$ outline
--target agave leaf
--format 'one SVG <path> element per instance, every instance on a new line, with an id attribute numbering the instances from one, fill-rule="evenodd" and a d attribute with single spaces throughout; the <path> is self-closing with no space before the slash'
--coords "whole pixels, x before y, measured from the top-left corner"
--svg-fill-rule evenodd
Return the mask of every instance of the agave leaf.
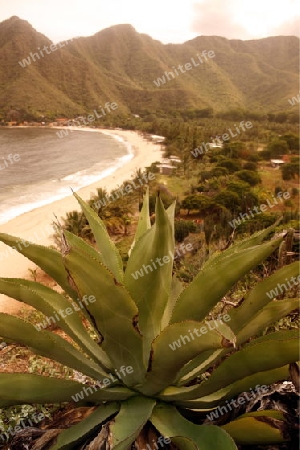
<path id="1" fill-rule="evenodd" d="M 119 404 L 111 402 L 102 405 L 94 411 L 86 418 L 79 423 L 69 428 L 64 430 L 60 433 L 56 439 L 54 445 L 50 446 L 50 450 L 71 450 L 75 448 L 74 446 L 78 447 L 90 434 L 100 427 L 103 422 L 113 415 L 119 411 Z"/>
<path id="2" fill-rule="evenodd" d="M 239 394 L 248 391 L 255 386 L 259 385 L 261 386 L 266 385 L 266 386 L 284 379 L 289 378 L 289 365 L 286 365 L 280 368 L 262 372 L 258 372 L 235 382 L 213 393 L 195 400 L 185 401 L 176 401 L 176 405 L 186 408 L 208 409 L 214 408 L 218 406 L 226 400 L 232 399 Z M 175 389 L 173 394 L 176 394 Z M 170 398 L 170 394 L 168 398 Z"/>
<path id="3" fill-rule="evenodd" d="M 283 268 L 267 279 L 257 284 L 246 298 L 241 306 L 230 311 L 231 321 L 229 327 L 237 333 L 237 343 L 240 344 L 244 342 L 249 338 L 256 335 L 270 325 L 291 312 L 298 307 L 295 300 L 292 299 L 278 302 L 270 300 L 266 294 L 274 287 L 275 283 L 282 282 L 288 277 L 296 274 L 298 269 L 298 262 Z M 224 349 L 215 351 L 207 351 L 207 362 L 204 354 L 199 355 L 187 364 L 179 371 L 175 382 L 180 386 L 188 383 L 205 371 L 209 366 L 214 365 L 229 351 Z M 271 302 L 269 307 L 262 308 L 267 302 Z M 243 329 L 243 322 L 246 324 Z M 213 356 L 217 354 L 217 359 Z M 257 315 L 254 311 L 258 311 Z"/>
<path id="4" fill-rule="evenodd" d="M 200 450 L 198 446 L 192 439 L 186 437 L 178 436 L 174 436 L 176 437 L 172 437 L 172 442 L 178 449 L 183 450 Z"/>
<path id="5" fill-rule="evenodd" d="M 110 431 L 112 438 L 112 448 L 115 450 L 127 450 L 134 441 L 150 417 L 156 401 L 152 399 L 143 397 L 135 397 L 122 403 L 120 412 L 112 422 L 110 426 Z"/>
<path id="6" fill-rule="evenodd" d="M 113 273 L 115 277 L 118 282 L 122 282 L 123 278 L 123 265 L 122 260 L 120 254 L 118 250 L 110 238 L 105 226 L 102 221 L 93 209 L 86 203 L 75 193 L 73 193 L 79 204 L 88 221 L 96 241 L 98 251 L 99 251 L 103 264 Z"/>
<path id="7" fill-rule="evenodd" d="M 219 262 L 231 255 L 239 251 L 253 247 L 262 244 L 265 239 L 273 232 L 282 219 L 283 218 L 279 218 L 274 224 L 267 228 L 259 231 L 246 238 L 235 243 L 225 250 L 220 252 L 215 252 L 206 262 L 203 267 L 203 269 L 211 265 L 218 266 Z"/>
<path id="8" fill-rule="evenodd" d="M 102 257 L 100 253 L 93 247 L 77 236 L 65 230 L 64 230 L 63 234 L 68 248 L 74 248 L 78 250 L 82 254 L 86 256 L 84 257 L 89 257 L 99 262 L 102 267 L 103 264 Z M 91 316 L 86 308 L 84 308 L 83 313 L 90 323 L 96 333 L 100 334 L 99 333 Z M 66 249 L 66 254 L 68 251 Z M 112 276 L 114 274 L 111 272 Z"/>
<path id="9" fill-rule="evenodd" d="M 9 339 L 21 344 L 29 347 L 36 353 L 40 355 L 51 359 L 85 374 L 96 379 L 100 376 L 106 376 L 106 373 L 102 371 L 96 363 L 88 359 L 84 354 L 79 351 L 68 342 L 52 332 L 44 331 L 37 331 L 33 325 L 13 316 L 4 313 L 0 313 L 0 335 L 5 339 Z"/>
<path id="10" fill-rule="evenodd" d="M 147 185 L 146 190 L 146 192 L 144 196 L 142 208 L 139 215 L 139 219 L 135 235 L 135 239 L 134 242 L 137 242 L 150 228 L 151 230 L 151 225 L 149 211 L 149 188 Z M 134 243 L 132 247 L 133 249 L 134 245 Z"/>
<path id="11" fill-rule="evenodd" d="M 175 304 L 179 296 L 183 290 L 184 288 L 183 284 L 180 282 L 178 278 L 174 275 L 172 279 L 171 289 L 170 296 L 165 309 L 164 314 L 162 321 L 162 329 L 169 325 L 169 324 Z"/>
<path id="12" fill-rule="evenodd" d="M 261 445 L 268 444 L 277 444 L 286 442 L 290 439 L 286 439 L 287 434 L 287 425 L 282 412 L 273 410 L 269 410 L 265 411 L 258 411 L 251 413 L 245 414 L 237 419 L 221 427 L 223 430 L 227 431 L 238 444 L 247 445 L 253 445 L 257 444 Z"/>
<path id="13" fill-rule="evenodd" d="M 189 383 L 208 369 L 216 364 L 216 362 L 232 349 L 228 348 L 226 349 L 208 350 L 203 352 L 199 355 L 194 358 L 180 369 L 177 374 L 174 382 L 177 386 L 181 386 Z"/>
<path id="14" fill-rule="evenodd" d="M 241 250 L 219 261 L 217 269 L 212 265 L 201 271 L 182 293 L 177 301 L 172 314 L 171 323 L 175 323 L 184 320 L 192 319 L 202 321 L 210 311 L 216 304 L 238 280 L 270 255 L 279 245 L 283 238 L 279 239 L 261 244 L 261 245 Z"/>
<path id="15" fill-rule="evenodd" d="M 164 388 L 172 383 L 176 376 L 177 371 L 187 362 L 200 353 L 210 349 L 216 349 L 231 345 L 227 339 L 230 336 L 234 341 L 234 334 L 233 337 L 231 331 L 226 325 L 222 323 L 215 329 L 209 329 L 210 323 L 200 323 L 193 321 L 188 321 L 181 323 L 172 325 L 165 328 L 159 336 L 155 340 L 152 347 L 152 355 L 151 370 L 147 372 L 145 381 L 136 388 L 145 395 L 152 395 L 159 392 Z M 193 341 L 190 332 L 196 328 L 200 329 L 205 326 L 206 334 L 195 337 L 192 333 Z M 186 343 L 181 343 L 180 338 Z"/>
<path id="16" fill-rule="evenodd" d="M 275 223 L 265 229 L 261 230 L 242 240 L 236 243 L 228 249 L 233 251 L 240 250 L 252 247 L 253 246 L 259 245 L 264 242 L 264 240 L 268 238 L 270 234 L 274 232 L 279 223 L 282 221 L 282 217 L 278 218 Z"/>
<path id="17" fill-rule="evenodd" d="M 299 299 L 285 299 L 287 300 L 277 301 L 275 300 L 270 303 L 257 314 L 253 318 L 241 331 L 237 336 L 237 345 L 242 344 L 250 338 L 258 334 L 281 318 L 287 315 L 291 312 L 299 308 Z M 181 386 L 191 382 L 195 378 L 200 375 L 213 365 L 217 364 L 230 350 L 231 349 L 223 349 L 214 351 L 209 350 L 199 355 L 183 367 L 178 373 L 175 381 L 176 385 Z"/>
<path id="18" fill-rule="evenodd" d="M 241 344 L 248 340 L 249 338 L 258 334 L 277 321 L 289 314 L 293 311 L 299 308 L 299 299 L 287 299 L 279 301 L 274 300 L 270 303 L 257 314 L 253 318 L 241 331 L 237 336 L 237 340 L 238 344 Z"/>
<path id="19" fill-rule="evenodd" d="M 77 382 L 50 377 L 46 377 L 34 374 L 12 373 L 0 373 L 0 408 L 4 408 L 10 406 L 24 404 L 39 404 L 69 402 L 72 396 L 82 389 L 83 385 Z"/>
<path id="20" fill-rule="evenodd" d="M 81 295 L 93 295 L 97 300 L 93 303 L 88 303 L 86 307 L 103 338 L 102 347 L 112 362 L 114 367 L 118 369 L 123 365 L 132 367 L 133 371 L 124 378 L 124 383 L 128 385 L 138 384 L 144 375 L 146 368 L 143 364 L 142 351 L 142 338 L 135 324 L 138 313 L 137 307 L 126 290 L 123 285 L 119 284 L 105 266 L 91 256 L 84 253 L 77 247 L 71 247 L 68 254 L 64 258 L 66 267 L 73 281 Z"/>
<path id="21" fill-rule="evenodd" d="M 66 243 L 68 248 L 72 248 L 76 249 L 83 255 L 88 258 L 89 257 L 98 262 L 101 266 L 104 265 L 102 259 L 103 259 L 100 253 L 93 247 L 77 236 L 65 230 L 64 231 L 64 235 Z M 99 333 L 87 309 L 84 307 L 84 314 L 91 324 L 95 329 L 96 333 Z M 114 276 L 112 272 L 110 272 L 112 276 Z"/>
<path id="22" fill-rule="evenodd" d="M 71 303 L 65 297 L 49 288 L 39 283 L 34 282 L 21 279 L 0 279 L 0 292 L 8 296 L 16 299 L 36 308 L 47 316 L 52 317 L 57 314 L 59 318 L 57 325 L 67 333 L 79 346 L 86 353 L 105 370 L 112 367 L 112 365 L 107 355 L 90 336 L 83 324 L 78 314 L 74 310 L 73 314 L 65 315 L 64 311 L 71 308 Z M 61 314 L 59 317 L 59 311 L 63 311 L 64 318 Z"/>
<path id="23" fill-rule="evenodd" d="M 20 243 L 19 238 L 5 234 L 0 233 L 0 240 L 7 245 L 16 250 L 32 261 L 56 281 L 71 298 L 77 299 L 78 295 L 76 291 L 71 287 L 68 281 L 68 275 L 64 267 L 61 254 L 55 250 L 47 247 L 28 242 L 29 246 L 25 247 L 25 245 L 17 245 Z"/>
<path id="24" fill-rule="evenodd" d="M 125 285 L 128 289 L 139 310 L 139 327 L 144 339 L 144 363 L 148 364 L 149 355 L 152 341 L 161 331 L 164 312 L 169 296 L 171 287 L 174 250 L 174 237 L 171 223 L 160 198 L 158 198 L 156 204 L 156 221 L 152 228 L 136 243 L 129 258 L 125 274 Z M 167 257 L 169 262 L 161 264 L 163 257 Z M 142 271 L 142 276 L 136 278 L 136 271 Z M 157 265 L 157 269 L 151 265 L 152 261 Z M 145 266 L 150 266 L 146 269 L 149 273 L 145 275 Z"/>
<path id="25" fill-rule="evenodd" d="M 120 386 L 114 386 L 106 388 L 101 388 L 96 386 L 92 387 L 87 387 L 82 385 L 80 391 L 77 391 L 77 395 L 75 394 L 72 398 L 77 405 L 87 405 L 94 404 L 99 405 L 104 403 L 102 402 L 117 401 L 122 401 L 136 396 L 135 392 L 126 387 Z M 88 395 L 84 393 L 84 387 L 88 391 Z M 92 389 L 95 391 L 91 393 Z"/>
<path id="26" fill-rule="evenodd" d="M 64 229 L 63 233 L 66 240 L 67 245 L 69 245 L 69 247 L 73 247 L 73 246 L 80 249 L 80 251 L 90 256 L 98 261 L 102 264 L 105 265 L 102 260 L 101 254 L 92 246 L 86 242 L 81 238 L 71 233 Z"/>
<path id="27" fill-rule="evenodd" d="M 77 382 L 61 379 L 31 374 L 26 374 L 0 373 L 0 408 L 3 408 L 14 405 L 29 404 L 38 404 L 69 402 L 73 400 L 79 405 L 83 404 L 92 403 L 98 404 L 108 401 L 119 401 L 127 399 L 137 394 L 125 387 L 99 388 L 92 388 Z M 84 388 L 89 392 L 88 397 L 85 393 Z M 89 389 L 95 391 L 90 394 Z"/>
<path id="28" fill-rule="evenodd" d="M 172 231 L 174 236 L 175 232 L 175 215 L 176 201 L 175 201 L 167 208 L 166 212 L 169 218 L 170 222 L 172 226 Z"/>
<path id="29" fill-rule="evenodd" d="M 150 420 L 156 428 L 162 435 L 171 439 L 174 437 L 180 436 L 191 439 L 201 450 L 237 450 L 237 447 L 231 437 L 220 428 L 212 425 L 207 426 L 205 425 L 195 425 L 184 418 L 177 410 L 174 406 L 165 404 L 158 404 L 154 409 Z"/>
<path id="30" fill-rule="evenodd" d="M 297 277 L 299 270 L 299 262 L 295 262 L 278 270 L 273 274 L 256 285 L 247 296 L 242 305 L 233 311 L 231 315 L 232 317 L 231 328 L 237 333 L 250 323 L 248 321 L 252 321 L 254 316 L 265 306 L 272 301 L 272 295 L 271 291 L 276 288 L 279 283 L 284 283 L 286 278 Z"/>
<path id="31" fill-rule="evenodd" d="M 206 396 L 235 382 L 258 372 L 263 372 L 278 368 L 292 362 L 298 361 L 299 349 L 298 331 L 279 331 L 281 332 L 272 333 L 254 340 L 250 343 L 246 345 L 240 350 L 231 355 L 223 362 L 219 366 L 213 373 L 207 381 L 195 386 L 177 388 L 177 395 L 176 388 L 167 388 L 164 392 L 160 394 L 160 397 L 169 401 L 184 400 L 190 400 Z"/>

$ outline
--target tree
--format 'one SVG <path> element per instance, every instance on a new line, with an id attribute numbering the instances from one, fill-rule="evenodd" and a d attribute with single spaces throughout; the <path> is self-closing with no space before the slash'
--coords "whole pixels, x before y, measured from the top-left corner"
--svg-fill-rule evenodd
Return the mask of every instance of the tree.
<path id="1" fill-rule="evenodd" d="M 212 169 L 211 173 L 213 177 L 217 177 L 218 178 L 222 176 L 228 175 L 229 173 L 228 169 L 224 167 L 220 167 L 216 166 L 216 167 Z"/>
<path id="2" fill-rule="evenodd" d="M 191 210 L 196 210 L 200 212 L 207 212 L 213 205 L 213 203 L 210 198 L 203 195 L 189 195 L 182 201 L 181 205 L 183 209 L 187 209 L 189 214 Z"/>
<path id="3" fill-rule="evenodd" d="M 222 153 L 223 154 L 229 158 L 233 158 L 237 159 L 241 157 L 243 152 L 245 151 L 245 144 L 241 142 L 225 142 L 224 145 Z"/>
<path id="4" fill-rule="evenodd" d="M 188 236 L 190 232 L 195 232 L 197 227 L 193 221 L 183 220 L 175 220 L 175 239 L 177 242 L 181 242 Z"/>
<path id="5" fill-rule="evenodd" d="M 226 207 L 228 210 L 233 211 L 237 209 L 240 205 L 241 201 L 238 195 L 234 192 L 230 191 L 226 189 L 217 194 L 214 198 L 214 201 L 220 205 Z"/>
<path id="6" fill-rule="evenodd" d="M 286 181 L 299 177 L 299 160 L 296 162 L 294 162 L 283 164 L 280 168 L 282 172 L 282 179 Z"/>
<path id="7" fill-rule="evenodd" d="M 257 166 L 256 162 L 250 162 L 252 161 L 248 162 L 243 165 L 243 169 L 248 170 L 255 171 L 257 170 Z"/>
<path id="8" fill-rule="evenodd" d="M 258 173 L 250 170 L 242 170 L 240 171 L 235 173 L 235 176 L 249 184 L 250 186 L 254 186 L 257 184 L 261 183 L 261 179 Z"/>
<path id="9" fill-rule="evenodd" d="M 224 158 L 218 162 L 217 167 L 223 167 L 227 169 L 230 173 L 233 173 L 240 170 L 241 169 L 241 165 L 238 161 L 234 161 L 230 159 Z"/>
<path id="10" fill-rule="evenodd" d="M 251 186 L 247 182 L 240 180 L 234 180 L 232 181 L 231 181 L 227 184 L 226 189 L 235 193 L 241 198 L 242 198 L 247 194 L 248 194 L 251 188 Z"/>
<path id="11" fill-rule="evenodd" d="M 290 133 L 283 135 L 281 138 L 285 140 L 291 152 L 295 151 L 298 152 L 300 142 L 299 141 L 299 136 L 296 135 L 292 133 Z"/>
<path id="12" fill-rule="evenodd" d="M 282 139 L 276 138 L 267 146 L 267 151 L 268 149 L 271 158 L 276 158 L 280 157 L 285 154 L 289 152 L 289 148 L 287 143 L 286 141 Z"/>

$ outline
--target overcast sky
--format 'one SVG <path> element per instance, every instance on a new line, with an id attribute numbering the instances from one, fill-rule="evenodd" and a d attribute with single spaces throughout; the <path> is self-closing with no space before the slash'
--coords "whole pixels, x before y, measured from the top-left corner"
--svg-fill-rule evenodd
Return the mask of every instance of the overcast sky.
<path id="1" fill-rule="evenodd" d="M 55 42 L 78 36 L 88 36 L 115 24 L 128 23 L 132 24 L 138 32 L 145 33 L 165 43 L 180 43 L 200 35 L 215 35 L 238 39 L 255 39 L 275 35 L 295 35 L 300 36 L 300 0 L 0 0 L 0 22 L 14 15 L 30 22 L 32 26 Z"/>

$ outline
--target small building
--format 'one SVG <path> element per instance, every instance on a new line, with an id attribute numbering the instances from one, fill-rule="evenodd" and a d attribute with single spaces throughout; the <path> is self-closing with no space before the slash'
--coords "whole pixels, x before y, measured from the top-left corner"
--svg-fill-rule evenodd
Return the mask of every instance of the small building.
<path id="1" fill-rule="evenodd" d="M 270 162 L 271 162 L 271 166 L 274 168 L 278 169 L 281 165 L 285 163 L 285 161 L 281 159 L 271 159 Z"/>
<path id="2" fill-rule="evenodd" d="M 177 156 L 171 155 L 170 158 L 171 163 L 180 163 L 182 162 Z"/>
<path id="3" fill-rule="evenodd" d="M 163 143 L 165 141 L 165 137 L 163 136 L 155 135 L 151 134 L 150 136 L 152 141 L 154 141 L 156 143 Z"/>
<path id="4" fill-rule="evenodd" d="M 209 142 L 208 145 L 210 149 L 219 149 L 223 148 L 223 144 L 222 142 L 218 143 L 213 143 Z"/>
<path id="5" fill-rule="evenodd" d="M 160 164 L 156 166 L 158 167 L 161 174 L 166 175 L 171 175 L 174 168 L 175 167 L 169 164 Z"/>

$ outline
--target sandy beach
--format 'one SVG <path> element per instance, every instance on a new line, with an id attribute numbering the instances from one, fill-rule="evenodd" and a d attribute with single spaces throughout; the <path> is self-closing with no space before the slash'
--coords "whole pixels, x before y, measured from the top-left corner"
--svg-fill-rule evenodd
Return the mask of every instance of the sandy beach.
<path id="1" fill-rule="evenodd" d="M 70 193 L 70 196 L 33 210 L 23 214 L 4 224 L 0 225 L 0 233 L 7 233 L 36 243 L 42 245 L 49 245 L 53 244 L 50 237 L 52 232 L 51 225 L 55 215 L 59 218 L 63 216 L 68 212 L 74 210 L 80 210 L 79 206 L 74 197 Z M 92 194 L 96 194 L 96 189 L 100 187 L 104 187 L 109 191 L 115 188 L 126 180 L 130 180 L 136 169 L 142 169 L 154 162 L 162 160 L 162 146 L 146 140 L 141 134 L 132 131 L 114 130 L 97 130 L 93 129 L 89 131 L 96 131 L 113 135 L 117 135 L 121 137 L 132 145 L 134 152 L 134 157 L 127 163 L 109 176 L 95 183 L 81 189 L 77 192 L 84 200 L 88 200 Z M 4 259 L 0 260 L 0 277 L 28 278 L 29 274 L 28 268 L 32 269 L 36 267 L 32 262 L 14 250 L 8 254 Z M 17 312 L 23 304 L 0 294 L 0 312 Z M 0 252 L 6 252 L 8 247 L 0 242 Z"/>

